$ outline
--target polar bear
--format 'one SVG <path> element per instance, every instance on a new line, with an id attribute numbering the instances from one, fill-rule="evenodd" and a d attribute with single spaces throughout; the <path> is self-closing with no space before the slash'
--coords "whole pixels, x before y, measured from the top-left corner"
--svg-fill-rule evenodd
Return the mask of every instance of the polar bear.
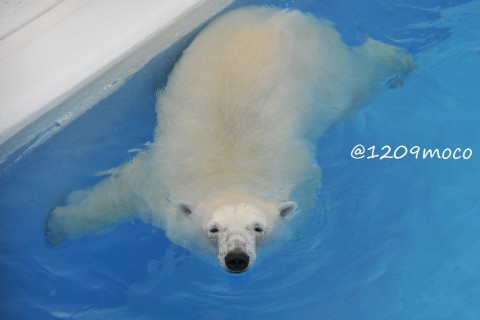
<path id="1" fill-rule="evenodd" d="M 414 67 L 412 58 L 395 47 L 370 39 L 361 46 L 351 48 L 344 44 L 330 22 L 293 10 L 287 11 L 269 7 L 248 7 L 232 11 L 211 22 L 194 40 L 184 52 L 169 76 L 168 84 L 158 95 L 157 109 L 158 121 L 154 141 L 148 149 L 138 154 L 126 164 L 110 171 L 110 176 L 89 190 L 72 192 L 65 206 L 55 208 L 47 217 L 46 238 L 54 245 L 68 238 L 77 238 L 137 217 L 164 230 L 171 241 L 193 251 L 205 249 L 215 252 L 221 265 L 229 272 L 237 273 L 245 271 L 255 260 L 257 247 L 285 228 L 286 222 L 294 213 L 305 211 L 310 207 L 320 186 L 320 169 L 314 157 L 317 140 L 328 127 L 366 102 L 386 88 L 398 86 Z"/>

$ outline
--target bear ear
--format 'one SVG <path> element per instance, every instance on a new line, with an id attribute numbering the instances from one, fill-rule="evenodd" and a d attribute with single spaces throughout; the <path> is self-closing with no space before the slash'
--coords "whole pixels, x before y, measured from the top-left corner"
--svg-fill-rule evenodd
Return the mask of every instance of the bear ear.
<path id="1" fill-rule="evenodd" d="M 182 214 L 186 216 L 191 215 L 193 212 L 193 207 L 191 205 L 183 203 L 177 205 L 177 211 Z"/>
<path id="2" fill-rule="evenodd" d="M 296 203 L 292 201 L 288 201 L 281 204 L 280 203 L 279 210 L 279 214 L 282 218 L 287 216 L 296 211 L 297 207 L 298 207 Z"/>

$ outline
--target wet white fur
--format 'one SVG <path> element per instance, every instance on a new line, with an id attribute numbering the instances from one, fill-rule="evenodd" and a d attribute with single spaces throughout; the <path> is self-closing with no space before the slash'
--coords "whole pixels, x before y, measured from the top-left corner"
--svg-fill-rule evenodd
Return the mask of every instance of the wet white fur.
<path id="1" fill-rule="evenodd" d="M 138 216 L 164 229 L 172 241 L 193 250 L 200 246 L 214 248 L 216 241 L 222 255 L 230 233 L 243 236 L 247 250 L 254 259 L 257 240 L 269 238 L 279 220 L 279 210 L 285 201 L 296 201 L 300 212 L 308 209 L 320 185 L 320 169 L 314 158 L 316 141 L 328 127 L 372 98 L 388 86 L 397 86 L 414 67 L 411 58 L 394 47 L 369 39 L 362 46 L 350 48 L 344 44 L 329 22 L 295 11 L 283 11 L 272 8 L 249 7 L 228 13 L 210 23 L 187 48 L 169 76 L 168 85 L 159 95 L 157 105 L 158 123 L 154 145 L 123 166 L 113 171 L 113 175 L 87 191 L 74 192 L 65 207 L 58 207 L 51 213 L 46 237 L 55 244 L 67 237 L 75 238 Z M 208 227 L 213 221 L 225 228 L 217 239 L 209 240 Z M 250 231 L 255 222 L 265 224 L 265 232 L 259 237 Z M 178 204 L 187 204 L 192 211 L 190 215 L 178 209 Z"/>

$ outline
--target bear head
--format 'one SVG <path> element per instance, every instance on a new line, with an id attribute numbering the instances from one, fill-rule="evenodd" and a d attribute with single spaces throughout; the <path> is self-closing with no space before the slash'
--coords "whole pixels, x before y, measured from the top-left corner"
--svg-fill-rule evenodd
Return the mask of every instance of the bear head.
<path id="1" fill-rule="evenodd" d="M 273 232 L 276 221 L 292 214 L 297 208 L 297 203 L 290 201 L 281 203 L 254 201 L 257 203 L 245 202 L 237 202 L 218 205 L 207 209 L 208 206 L 202 206 L 194 207 L 190 205 L 180 204 L 178 208 L 182 215 L 198 215 L 204 218 L 200 221 L 198 221 L 201 225 L 204 236 L 208 238 L 210 242 L 217 252 L 217 257 L 219 262 L 228 272 L 235 273 L 240 273 L 245 271 L 254 261 L 256 257 L 256 250 L 257 244 L 267 241 Z"/>

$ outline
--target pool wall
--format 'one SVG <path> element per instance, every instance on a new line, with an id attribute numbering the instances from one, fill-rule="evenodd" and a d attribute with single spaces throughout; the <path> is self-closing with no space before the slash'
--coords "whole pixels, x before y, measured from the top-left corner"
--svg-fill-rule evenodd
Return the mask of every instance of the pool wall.
<path id="1" fill-rule="evenodd" d="M 137 71 L 157 54 L 184 36 L 230 3 L 230 0 L 145 1 L 135 2 L 125 0 L 77 1 L 57 1 L 51 0 L 42 3 L 25 1 L 1 3 L 3 13 L 0 19 L 0 94 L 0 164 L 10 157 L 18 157 L 41 143 L 122 85 L 127 78 Z"/>

